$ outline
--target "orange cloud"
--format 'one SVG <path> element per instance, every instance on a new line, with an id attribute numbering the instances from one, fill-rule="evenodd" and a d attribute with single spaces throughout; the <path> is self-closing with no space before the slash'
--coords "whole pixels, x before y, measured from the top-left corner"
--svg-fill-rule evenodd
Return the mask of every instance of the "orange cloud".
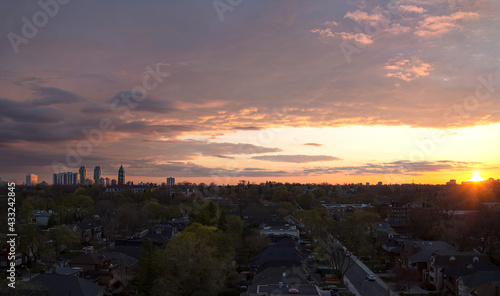
<path id="1" fill-rule="evenodd" d="M 427 11 L 424 8 L 413 5 L 400 5 L 399 8 L 400 11 L 412 13 L 416 13 L 421 14 Z"/>
<path id="2" fill-rule="evenodd" d="M 373 43 L 373 41 L 372 37 L 366 34 L 362 33 L 358 33 L 340 32 L 337 33 L 332 31 L 332 29 L 328 28 L 324 29 L 314 29 L 309 31 L 313 33 L 317 33 L 323 38 L 331 38 L 340 37 L 344 40 L 349 40 L 360 43 L 360 44 L 367 45 Z"/>
<path id="3" fill-rule="evenodd" d="M 457 21 L 462 20 L 468 20 L 480 17 L 477 13 L 473 12 L 457 12 L 453 14 L 448 16 L 427 16 L 424 20 L 420 21 L 416 31 L 415 35 L 423 37 L 433 37 L 441 35 L 449 32 L 453 30 L 461 28 Z"/>
<path id="4" fill-rule="evenodd" d="M 420 77 L 424 77 L 429 75 L 431 70 L 434 70 L 430 64 L 423 62 L 417 57 L 412 57 L 409 59 L 402 58 L 402 55 L 397 55 L 399 56 L 391 60 L 383 67 L 389 72 L 384 76 L 398 78 L 405 81 L 410 81 Z"/>
<path id="5" fill-rule="evenodd" d="M 368 23 L 371 25 L 375 25 L 379 23 L 387 23 L 388 19 L 382 13 L 376 12 L 372 14 L 369 14 L 365 12 L 360 10 L 357 10 L 353 12 L 347 12 L 344 17 L 345 18 L 349 18 L 357 22 L 362 23 Z"/>

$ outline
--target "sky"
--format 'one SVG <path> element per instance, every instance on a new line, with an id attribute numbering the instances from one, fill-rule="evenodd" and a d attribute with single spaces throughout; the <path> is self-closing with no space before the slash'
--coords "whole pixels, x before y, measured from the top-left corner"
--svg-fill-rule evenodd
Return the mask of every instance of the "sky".
<path id="1" fill-rule="evenodd" d="M 23 183 L 27 174 L 32 173 L 51 184 L 53 173 L 76 171 L 83 164 L 91 177 L 94 166 L 101 166 L 104 177 L 116 179 L 120 164 L 125 168 L 127 181 L 162 183 L 168 177 L 175 177 L 177 182 L 235 184 L 242 180 L 258 183 L 268 181 L 312 183 L 408 183 L 443 184 L 449 180 L 466 181 L 477 172 L 484 178 L 500 178 L 500 29 L 500 0 L 465 1 L 415 0 L 387 1 L 265 1 L 233 0 L 197 1 L 72 1 L 68 0 L 0 1 L 0 178 Z"/>

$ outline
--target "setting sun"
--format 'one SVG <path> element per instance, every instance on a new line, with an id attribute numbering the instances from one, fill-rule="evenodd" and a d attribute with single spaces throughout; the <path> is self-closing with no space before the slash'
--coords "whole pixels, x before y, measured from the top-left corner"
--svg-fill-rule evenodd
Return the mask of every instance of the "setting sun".
<path id="1" fill-rule="evenodd" d="M 475 172 L 473 176 L 474 177 L 472 177 L 467 181 L 473 181 L 477 182 L 485 180 L 479 175 L 479 172 Z"/>

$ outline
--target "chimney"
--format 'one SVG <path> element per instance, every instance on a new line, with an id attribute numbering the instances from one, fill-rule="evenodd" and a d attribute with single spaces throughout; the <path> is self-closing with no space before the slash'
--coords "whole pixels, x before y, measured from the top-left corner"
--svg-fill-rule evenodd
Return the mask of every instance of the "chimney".
<path id="1" fill-rule="evenodd" d="M 468 264 L 467 267 L 467 274 L 472 274 L 474 271 L 474 266 L 472 264 Z"/>

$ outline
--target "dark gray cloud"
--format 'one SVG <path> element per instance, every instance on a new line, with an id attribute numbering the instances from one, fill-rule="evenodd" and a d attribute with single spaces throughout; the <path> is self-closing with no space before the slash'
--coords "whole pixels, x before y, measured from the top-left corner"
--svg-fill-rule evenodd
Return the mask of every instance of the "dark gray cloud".
<path id="1" fill-rule="evenodd" d="M 337 161 L 342 159 L 337 157 L 324 155 L 266 155 L 262 156 L 255 156 L 251 158 L 254 159 L 267 161 L 278 162 L 303 163 L 323 161 Z"/>
<path id="2" fill-rule="evenodd" d="M 68 104 L 86 101 L 84 98 L 72 92 L 66 91 L 58 88 L 52 87 L 42 87 L 38 86 L 33 88 L 34 95 L 40 97 L 26 102 L 26 103 L 33 106 L 44 106 L 56 104 Z"/>
<path id="3" fill-rule="evenodd" d="M 155 113 L 164 114 L 173 112 L 177 110 L 172 101 L 166 100 L 157 100 L 148 95 L 139 92 L 127 91 L 119 91 L 111 98 L 105 101 L 109 103 L 112 111 L 121 112 L 125 112 L 120 110 L 124 107 L 128 108 L 128 112 L 133 113 L 131 112 L 139 111 Z"/>
<path id="4" fill-rule="evenodd" d="M 94 103 L 94 102 L 84 106 L 80 111 L 80 112 L 84 113 L 97 114 L 95 113 L 100 114 L 112 112 L 111 111 L 110 107 L 111 106 L 98 103 Z"/>
<path id="5" fill-rule="evenodd" d="M 235 180 L 233 178 L 244 177 L 287 176 L 293 175 L 290 172 L 276 170 L 256 169 L 245 170 L 233 169 L 229 169 L 222 167 L 209 167 L 200 165 L 190 162 L 169 162 L 164 164 L 148 163 L 141 163 L 136 162 L 130 170 L 139 175 L 141 174 L 141 170 L 146 169 L 150 172 L 154 172 L 154 176 L 165 176 L 170 174 L 179 177 L 212 177 L 215 182 L 221 184 L 230 180 Z"/>
<path id="6" fill-rule="evenodd" d="M 41 107 L 28 107 L 25 103 L 21 103 L 4 98 L 0 98 L 0 117 L 10 118 L 14 121 L 19 122 L 44 123 L 60 122 L 64 119 L 63 113 L 60 109 L 53 107 L 39 106 Z"/>
<path id="7" fill-rule="evenodd" d="M 272 148 L 242 143 L 221 143 L 196 140 L 168 140 L 164 141 L 147 141 L 156 145 L 161 145 L 154 148 L 158 149 L 165 149 L 168 153 L 169 159 L 183 160 L 188 159 L 195 159 L 203 156 L 207 156 L 220 158 L 233 159 L 232 155 L 244 155 L 268 153 L 282 151 L 278 148 Z"/>
<path id="8" fill-rule="evenodd" d="M 178 124 L 180 125 L 172 125 L 152 124 L 142 121 L 132 121 L 134 122 L 118 123 L 116 126 L 116 131 L 120 132 L 129 133 L 139 133 L 147 135 L 158 134 L 173 136 L 186 132 L 197 131 L 197 126 Z M 154 140 L 144 140 L 146 141 L 157 142 Z M 158 142 L 163 142 L 162 140 Z"/>

